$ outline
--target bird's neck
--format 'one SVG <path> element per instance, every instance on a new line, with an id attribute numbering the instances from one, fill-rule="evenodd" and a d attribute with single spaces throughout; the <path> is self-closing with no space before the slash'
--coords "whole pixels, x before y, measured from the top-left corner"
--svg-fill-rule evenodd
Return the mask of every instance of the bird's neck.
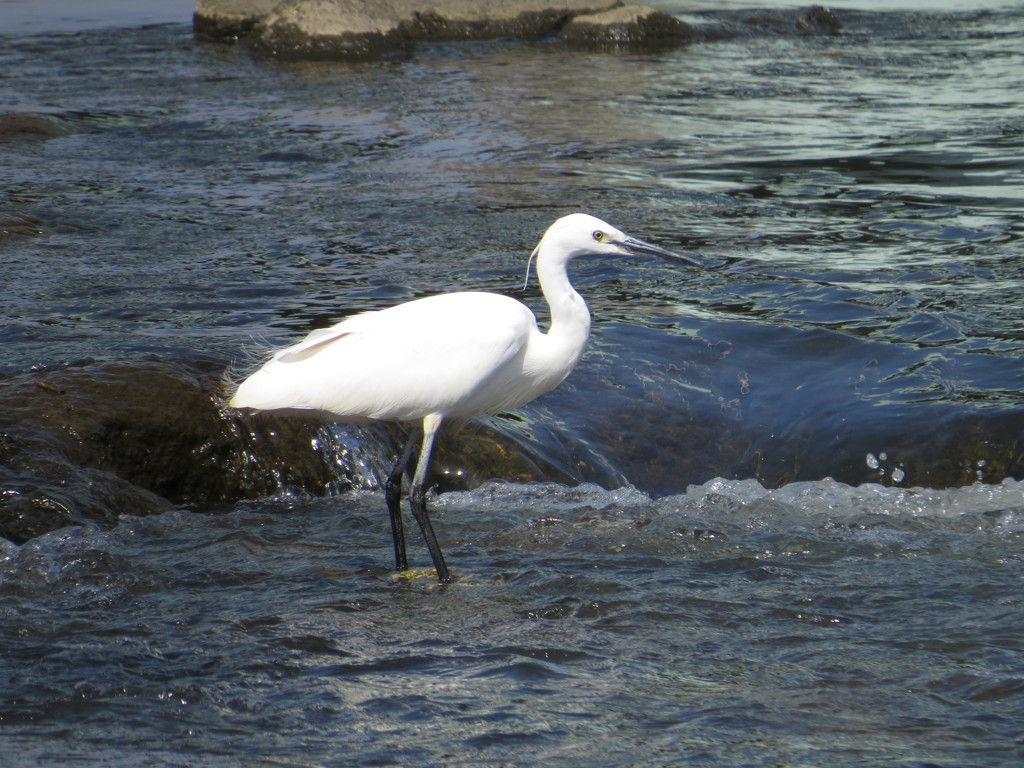
<path id="1" fill-rule="evenodd" d="M 589 334 L 590 324 L 590 314 L 586 304 L 582 297 L 570 284 L 564 262 L 550 263 L 541 256 L 538 260 L 537 270 L 542 292 L 549 306 L 551 322 L 547 335 L 553 338 L 558 336 L 562 342 L 577 347 L 581 353 Z"/>

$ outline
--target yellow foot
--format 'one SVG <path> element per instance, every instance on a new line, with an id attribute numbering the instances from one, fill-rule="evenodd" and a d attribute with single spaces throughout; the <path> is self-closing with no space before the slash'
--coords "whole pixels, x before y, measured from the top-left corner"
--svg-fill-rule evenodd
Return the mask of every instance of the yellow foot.
<path id="1" fill-rule="evenodd" d="M 409 569 L 395 573 L 395 577 L 410 582 L 423 579 L 429 579 L 437 583 L 437 574 L 435 570 L 431 568 L 424 568 L 422 569 Z"/>

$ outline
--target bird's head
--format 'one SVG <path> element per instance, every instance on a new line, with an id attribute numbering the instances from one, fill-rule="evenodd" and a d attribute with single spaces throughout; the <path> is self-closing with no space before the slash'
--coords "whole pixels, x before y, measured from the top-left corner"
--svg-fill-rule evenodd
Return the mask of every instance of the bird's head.
<path id="1" fill-rule="evenodd" d="M 684 256 L 632 237 L 598 218 L 585 213 L 574 213 L 558 219 L 550 226 L 533 252 L 527 266 L 527 282 L 529 278 L 530 262 L 542 255 L 547 260 L 558 260 L 564 263 L 579 256 L 604 254 L 628 256 L 649 256 L 694 266 L 704 266 L 699 260 Z"/>

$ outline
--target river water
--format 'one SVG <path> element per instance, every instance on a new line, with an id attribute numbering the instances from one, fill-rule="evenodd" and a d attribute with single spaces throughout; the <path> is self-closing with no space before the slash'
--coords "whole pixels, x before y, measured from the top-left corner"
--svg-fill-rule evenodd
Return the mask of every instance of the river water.
<path id="1" fill-rule="evenodd" d="M 0 727 L 4 765 L 339 766 L 1010 766 L 1024 761 L 1024 556 L 1024 344 L 1021 216 L 1024 203 L 1024 12 L 1018 3 L 835 5 L 842 35 L 796 36 L 783 6 L 666 7 L 696 26 L 730 34 L 678 50 L 588 53 L 547 41 L 421 45 L 410 60 L 352 65 L 260 62 L 243 47 L 194 40 L 187 16 L 120 15 L 117 1 L 40 18 L 16 3 L 0 4 L 1 111 L 34 116 L 29 131 L 0 136 L 1 389 L 0 502 L 8 532 L 30 511 L 67 522 L 0 540 Z M 561 389 L 488 425 L 451 430 L 441 443 L 433 519 L 457 581 L 439 589 L 427 570 L 394 576 L 380 480 L 398 444 L 392 431 L 328 429 L 303 438 L 338 474 L 320 484 L 282 481 L 268 496 L 249 468 L 225 491 L 195 449 L 169 478 L 148 467 L 165 436 L 126 458 L 115 446 L 139 435 L 149 407 L 176 430 L 194 408 L 149 386 L 170 370 L 207 378 L 352 312 L 458 288 L 508 292 L 544 313 L 536 283 L 522 291 L 525 258 L 549 222 L 572 210 L 587 210 L 639 237 L 705 260 L 704 271 L 641 261 L 580 260 L 572 273 L 595 318 L 585 359 Z M 237 441 L 247 429 L 198 386 L 191 393 Z M 430 563 L 418 542 L 410 542 L 416 568 Z"/>

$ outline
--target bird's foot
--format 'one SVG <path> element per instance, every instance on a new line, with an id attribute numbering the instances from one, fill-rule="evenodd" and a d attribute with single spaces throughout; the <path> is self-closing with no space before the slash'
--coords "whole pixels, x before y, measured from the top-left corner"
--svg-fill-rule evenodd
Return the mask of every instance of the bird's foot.
<path id="1" fill-rule="evenodd" d="M 435 569 L 431 568 L 408 568 L 395 572 L 394 578 L 411 583 L 423 580 L 437 581 L 437 586 L 443 586 L 451 582 L 451 578 L 443 582 L 439 580 Z"/>

